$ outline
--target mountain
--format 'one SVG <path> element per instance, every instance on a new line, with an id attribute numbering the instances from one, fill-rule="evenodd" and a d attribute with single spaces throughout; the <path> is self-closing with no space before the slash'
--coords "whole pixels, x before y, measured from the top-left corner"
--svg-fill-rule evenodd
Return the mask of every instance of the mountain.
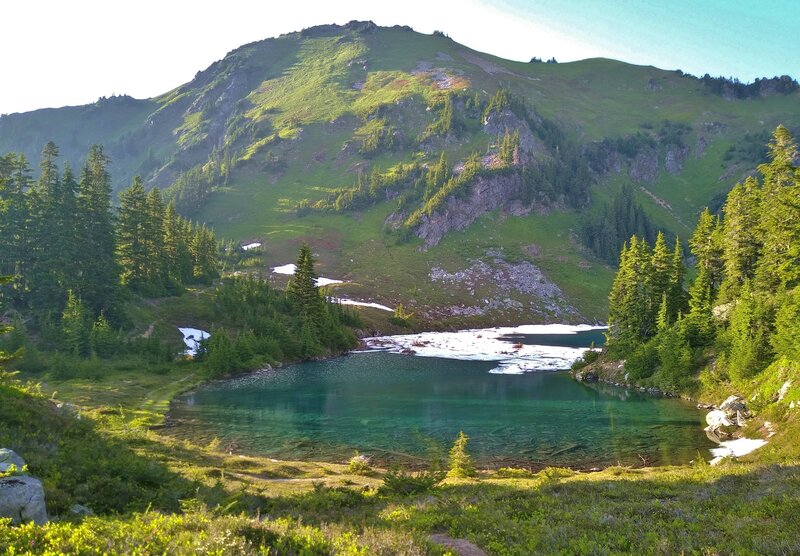
<path id="1" fill-rule="evenodd" d="M 303 240 L 313 246 L 323 276 L 347 281 L 335 293 L 393 306 L 401 303 L 428 322 L 469 323 L 605 320 L 612 269 L 603 242 L 613 243 L 631 230 L 662 230 L 686 240 L 702 207 L 719 208 L 729 188 L 762 161 L 770 133 L 781 123 L 794 132 L 800 125 L 800 97 L 796 82 L 786 77 L 760 80 L 750 85 L 603 59 L 566 63 L 515 63 L 469 49 L 439 32 L 425 36 L 405 27 L 381 28 L 368 21 L 317 27 L 241 46 L 176 89 L 151 99 L 103 98 L 90 105 L 0 116 L 0 152 L 23 151 L 34 164 L 45 141 L 54 140 L 64 159 L 78 167 L 91 144 L 102 143 L 113 160 L 111 168 L 117 192 L 140 174 L 149 186 L 167 189 L 183 214 L 212 225 L 220 237 L 243 243 L 263 242 L 260 269 L 290 263 Z"/>

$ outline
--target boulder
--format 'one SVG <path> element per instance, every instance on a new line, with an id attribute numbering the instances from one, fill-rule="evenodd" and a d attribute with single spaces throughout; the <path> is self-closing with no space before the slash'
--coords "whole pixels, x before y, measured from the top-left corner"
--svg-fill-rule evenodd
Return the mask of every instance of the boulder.
<path id="1" fill-rule="evenodd" d="M 737 414 L 739 414 L 743 417 L 748 417 L 749 413 L 744 399 L 738 396 L 732 395 L 723 402 L 720 406 L 720 410 L 725 412 L 729 419 L 737 419 Z"/>
<path id="2" fill-rule="evenodd" d="M 10 449 L 4 448 L 0 448 L 0 473 L 6 473 L 13 464 L 17 470 L 21 470 L 25 464 L 25 461 L 20 456 Z"/>
<path id="3" fill-rule="evenodd" d="M 85 517 L 93 516 L 96 514 L 89 507 L 79 504 L 73 504 L 70 508 L 70 513 L 78 516 Z"/>
<path id="4" fill-rule="evenodd" d="M 0 517 L 11 518 L 13 524 L 32 522 L 38 525 L 46 523 L 48 519 L 46 509 L 44 493 L 41 481 L 35 478 L 27 476 L 12 476 L 0 479 Z"/>
<path id="5" fill-rule="evenodd" d="M 575 373 L 575 379 L 581 382 L 585 382 L 589 383 L 593 382 L 597 382 L 599 379 L 598 375 L 593 371 L 580 371 Z"/>
<path id="6" fill-rule="evenodd" d="M 733 424 L 728 418 L 725 412 L 720 410 L 714 410 L 709 412 L 706 416 L 706 422 L 710 429 L 716 429 L 722 426 L 730 426 Z"/>

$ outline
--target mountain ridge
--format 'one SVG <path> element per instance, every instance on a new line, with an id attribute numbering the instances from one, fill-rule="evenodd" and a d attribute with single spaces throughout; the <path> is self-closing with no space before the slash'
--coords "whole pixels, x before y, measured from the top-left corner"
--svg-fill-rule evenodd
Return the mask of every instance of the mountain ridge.
<path id="1" fill-rule="evenodd" d="M 518 292 L 512 295 L 487 280 L 464 291 L 440 292 L 430 277 L 434 267 L 457 273 L 475 264 L 530 263 L 564 291 L 565 303 L 577 307 L 578 320 L 603 320 L 612 270 L 584 245 L 581 223 L 617 197 L 623 184 L 632 184 L 632 195 L 655 227 L 685 238 L 698 210 L 719 198 L 759 162 L 758 142 L 777 125 L 800 126 L 797 91 L 776 92 L 784 81 L 759 82 L 758 95 L 742 98 L 726 94 L 751 94 L 731 83 L 602 58 L 559 64 L 514 62 L 472 50 L 439 33 L 425 36 L 403 26 L 379 27 L 370 22 L 318 26 L 242 45 L 197 73 L 191 81 L 154 98 L 110 97 L 82 106 L 0 116 L 0 152 L 21 151 L 34 161 L 43 143 L 53 138 L 65 159 L 78 166 L 90 144 L 105 144 L 117 192 L 139 174 L 152 186 L 166 188 L 183 213 L 213 225 L 220 235 L 235 241 L 264 240 L 263 271 L 287 262 L 303 240 L 313 245 L 326 274 L 345 278 L 344 293 L 389 303 L 408 303 L 430 318 L 463 321 L 465 312 L 490 322 L 558 319 L 545 308 L 548 302 Z M 426 182 L 426 173 L 444 152 L 450 176 L 456 179 L 473 153 L 481 158 L 474 179 Z M 520 138 L 515 152 L 501 160 L 504 129 Z M 471 205 L 476 183 L 483 183 L 494 200 Z M 508 93 L 506 104 L 488 109 L 500 90 Z M 431 236 L 430 222 L 445 223 Z M 459 206 L 466 218 L 452 217 Z"/>

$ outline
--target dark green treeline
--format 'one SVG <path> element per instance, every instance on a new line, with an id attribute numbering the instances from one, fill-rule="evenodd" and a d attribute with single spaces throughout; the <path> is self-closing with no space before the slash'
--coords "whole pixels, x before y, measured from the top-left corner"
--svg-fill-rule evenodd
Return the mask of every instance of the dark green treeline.
<path id="1" fill-rule="evenodd" d="M 800 169 L 795 165 L 798 155 L 797 145 L 786 128 L 780 125 L 769 143 L 769 162 L 758 166 L 760 177 L 749 177 L 730 191 L 719 216 L 704 210 L 689 243 L 695 263 L 694 278 L 686 293 L 683 287 L 683 267 L 679 244 L 670 253 L 660 235 L 651 250 L 647 242 L 633 236 L 623 249 L 610 297 L 608 350 L 613 355 L 626 359 L 625 368 L 631 380 L 644 381 L 671 389 L 683 389 L 690 386 L 698 369 L 712 362 L 714 378 L 735 383 L 750 380 L 776 361 L 796 365 L 800 362 L 800 247 Z"/>
<path id="2" fill-rule="evenodd" d="M 50 141 L 43 150 L 38 181 L 32 178 L 32 170 L 24 156 L 12 153 L 0 157 L 0 200 L 3 209 L 0 221 L 0 274 L 14 276 L 13 290 L 3 292 L 13 308 L 42 318 L 46 315 L 59 315 L 76 303 L 94 319 L 104 315 L 115 322 L 122 319 L 120 304 L 128 291 L 155 296 L 178 292 L 183 286 L 194 283 L 207 283 L 217 275 L 217 244 L 212 232 L 177 216 L 173 206 L 165 206 L 158 189 L 146 193 L 138 177 L 131 187 L 120 194 L 121 205 L 117 211 L 113 209 L 111 178 L 108 171 L 109 160 L 101 146 L 92 146 L 78 176 L 67 163 L 60 170 L 58 148 Z"/>

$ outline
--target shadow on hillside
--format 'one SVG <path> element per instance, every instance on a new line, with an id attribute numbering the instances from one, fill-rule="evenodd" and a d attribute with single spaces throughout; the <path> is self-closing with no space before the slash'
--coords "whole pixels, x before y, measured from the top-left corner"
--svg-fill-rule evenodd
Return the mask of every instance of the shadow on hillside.
<path id="1" fill-rule="evenodd" d="M 357 527 L 366 523 L 380 529 L 404 529 L 430 533 L 444 532 L 456 537 L 466 537 L 490 552 L 501 551 L 511 554 L 552 553 L 598 554 L 611 553 L 800 553 L 796 517 L 800 511 L 800 466 L 754 466 L 733 463 L 725 468 L 618 469 L 570 478 L 549 478 L 543 473 L 531 480 L 488 480 L 444 486 L 430 494 L 407 498 L 367 496 L 356 490 L 330 489 L 267 500 L 260 513 L 273 517 L 302 516 L 303 522 L 314 524 L 334 523 Z"/>
<path id="2" fill-rule="evenodd" d="M 120 512 L 151 509 L 179 510 L 179 499 L 198 495 L 197 485 L 170 471 L 165 464 L 137 452 L 123 435 L 119 438 L 99 432 L 96 423 L 86 417 L 82 417 L 70 406 L 59 408 L 52 401 L 28 395 L 13 387 L 0 384 L 0 446 L 14 450 L 26 460 L 30 473 L 43 481 L 48 510 L 51 515 L 64 514 L 73 503 L 84 504 L 97 513 Z"/>

